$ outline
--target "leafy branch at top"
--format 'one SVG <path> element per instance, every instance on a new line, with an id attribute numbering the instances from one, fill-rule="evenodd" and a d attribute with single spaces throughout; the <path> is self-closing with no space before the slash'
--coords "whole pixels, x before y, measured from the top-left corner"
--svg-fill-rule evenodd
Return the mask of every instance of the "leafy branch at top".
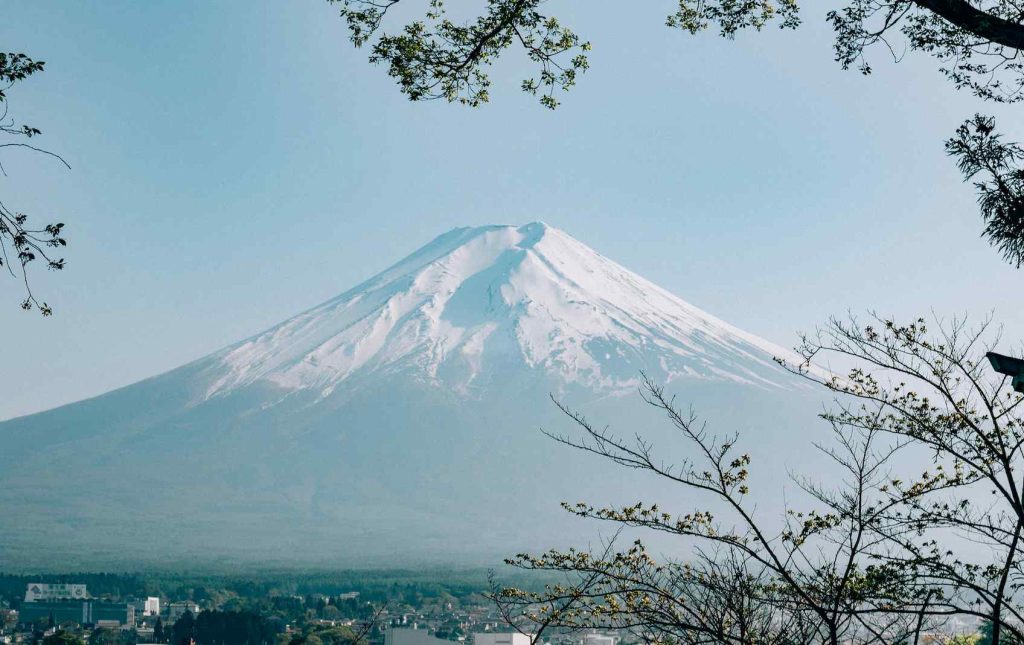
<path id="1" fill-rule="evenodd" d="M 1024 169 L 1019 165 L 1024 159 L 1024 151 L 1019 144 L 1006 141 L 996 132 L 994 118 L 976 115 L 959 127 L 955 136 L 946 142 L 947 153 L 957 159 L 959 169 L 967 180 L 979 178 L 974 184 L 977 191 L 979 207 L 985 226 L 983 234 L 1001 253 L 1005 259 L 1019 268 L 1024 262 Z"/>
<path id="2" fill-rule="evenodd" d="M 491 81 L 486 69 L 507 49 L 522 50 L 537 69 L 536 75 L 521 82 L 521 90 L 539 97 L 541 104 L 552 109 L 560 104 L 555 94 L 571 89 L 589 66 L 590 43 L 540 9 L 545 0 L 486 0 L 478 16 L 461 22 L 449 18 L 442 0 L 431 0 L 427 9 L 393 33 L 384 26 L 403 0 L 328 0 L 342 5 L 341 13 L 347 24 L 351 41 L 357 46 L 371 44 L 370 62 L 384 64 L 409 100 L 441 99 L 474 107 L 488 101 Z M 871 52 L 880 50 L 897 62 L 910 50 L 936 59 L 939 70 L 953 85 L 989 102 L 1012 103 L 1024 100 L 1024 7 L 1019 0 L 832 0 L 826 18 L 834 33 L 834 58 L 843 68 L 872 73 Z M 1001 143 L 984 116 L 967 122 L 947 145 L 968 180 L 981 173 L 993 180 L 975 183 L 985 228 L 982 235 L 1001 251 L 1005 259 L 1019 267 L 1024 263 L 1024 190 L 1019 147 Z M 666 26 L 691 34 L 713 31 L 730 40 L 744 30 L 760 31 L 773 24 L 783 29 L 794 29 L 801 24 L 799 0 L 675 0 L 675 9 L 665 20 Z"/>
<path id="3" fill-rule="evenodd" d="M 556 91 L 567 91 L 574 85 L 578 74 L 585 72 L 588 66 L 587 53 L 591 46 L 553 17 L 543 15 L 537 10 L 543 0 L 488 0 L 485 12 L 473 21 L 459 23 L 449 18 L 442 0 L 432 0 L 424 18 L 407 23 L 398 34 L 381 33 L 371 48 L 370 62 L 388 64 L 388 74 L 397 80 L 402 92 L 414 101 L 439 98 L 471 106 L 477 106 L 488 101 L 491 82 L 485 68 L 491 65 L 503 50 L 513 46 L 520 47 L 538 68 L 537 76 L 522 81 L 522 90 L 538 96 L 541 104 L 549 108 L 557 107 Z M 399 4 L 400 0 L 330 0 L 342 4 L 342 14 L 348 25 L 352 42 L 357 46 L 365 45 L 380 29 L 387 13 Z"/>

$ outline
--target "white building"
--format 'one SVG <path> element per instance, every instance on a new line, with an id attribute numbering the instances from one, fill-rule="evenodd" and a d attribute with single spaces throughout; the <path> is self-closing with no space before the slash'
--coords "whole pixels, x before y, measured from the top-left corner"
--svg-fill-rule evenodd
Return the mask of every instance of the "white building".
<path id="1" fill-rule="evenodd" d="M 451 641 L 440 639 L 430 635 L 426 629 L 394 628 L 388 628 L 385 632 L 385 636 L 384 645 L 452 645 Z"/>
<path id="2" fill-rule="evenodd" d="M 473 645 L 531 645 L 532 637 L 529 635 L 516 632 L 483 632 L 483 633 L 473 633 Z"/>
<path id="3" fill-rule="evenodd" d="M 86 584 L 46 583 L 28 583 L 25 596 L 25 602 L 42 602 L 60 600 L 84 600 L 88 598 Z"/>
<path id="4" fill-rule="evenodd" d="M 144 616 L 160 616 L 160 599 L 157 597 L 148 597 L 141 599 L 137 599 L 130 601 L 135 608 L 137 615 Z"/>

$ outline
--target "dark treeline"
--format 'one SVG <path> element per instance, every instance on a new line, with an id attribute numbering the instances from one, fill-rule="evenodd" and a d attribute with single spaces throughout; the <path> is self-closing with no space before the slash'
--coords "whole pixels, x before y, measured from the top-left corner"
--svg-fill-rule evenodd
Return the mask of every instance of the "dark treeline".
<path id="1" fill-rule="evenodd" d="M 239 612 L 204 611 L 194 618 L 191 613 L 186 613 L 174 626 L 172 632 L 172 645 L 189 645 L 193 642 L 197 645 L 255 645 L 275 642 L 279 627 L 257 614 L 245 611 Z"/>

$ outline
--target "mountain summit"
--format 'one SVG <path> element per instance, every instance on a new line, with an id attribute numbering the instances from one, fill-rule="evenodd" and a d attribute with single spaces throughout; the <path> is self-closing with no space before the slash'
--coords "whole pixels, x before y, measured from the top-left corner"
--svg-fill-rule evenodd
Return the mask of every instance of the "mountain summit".
<path id="1" fill-rule="evenodd" d="M 608 396 L 634 391 L 640 371 L 682 393 L 716 418 L 758 428 L 757 440 L 782 447 L 792 433 L 786 417 L 803 388 L 771 359 L 787 351 L 723 322 L 604 257 L 562 231 L 538 222 L 520 226 L 485 226 L 452 230 L 355 288 L 251 338 L 169 372 L 92 399 L 0 423 L 0 501 L 12 521 L 0 523 L 0 566 L 103 567 L 239 562 L 390 566 L 432 559 L 448 562 L 494 562 L 497 557 L 579 534 L 560 513 L 557 502 L 589 493 L 634 501 L 646 486 L 624 473 L 557 446 L 535 429 L 564 427 L 565 418 L 548 400 L 549 393 L 633 434 L 661 424 L 635 396 Z"/>
<path id="2" fill-rule="evenodd" d="M 469 393 L 493 371 L 517 362 L 559 382 L 601 391 L 635 387 L 640 369 L 663 381 L 692 377 L 774 386 L 780 381 L 772 356 L 789 356 L 788 352 L 717 319 L 601 255 L 559 229 L 537 222 L 521 226 L 489 226 L 455 229 L 439 237 L 400 262 L 353 289 L 244 342 L 215 354 L 209 367 L 212 380 L 205 397 L 221 396 L 261 381 L 288 390 L 311 389 L 326 397 L 352 377 L 395 372 Z"/>

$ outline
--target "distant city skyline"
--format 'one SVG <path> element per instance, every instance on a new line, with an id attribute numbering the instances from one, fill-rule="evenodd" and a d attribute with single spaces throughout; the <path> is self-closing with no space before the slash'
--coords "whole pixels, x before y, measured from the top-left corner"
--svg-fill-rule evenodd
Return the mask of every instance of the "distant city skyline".
<path id="1" fill-rule="evenodd" d="M 830 33 L 820 14 L 808 12 L 798 37 L 770 32 L 729 43 L 713 36 L 689 37 L 661 26 L 668 7 L 645 6 L 624 17 L 610 2 L 594 3 L 584 12 L 567 5 L 557 13 L 595 45 L 591 69 L 553 113 L 518 93 L 518 63 L 502 61 L 494 70 L 493 103 L 476 110 L 441 103 L 409 104 L 382 70 L 366 64 L 367 51 L 352 50 L 336 8 L 324 4 L 236 3 L 170 5 L 17 3 L 0 29 L 8 48 L 47 61 L 46 71 L 10 92 L 11 116 L 44 130 L 39 144 L 64 156 L 73 170 L 21 153 L 5 156 L 4 201 L 10 208 L 66 222 L 69 267 L 61 273 L 36 272 L 35 289 L 57 312 L 49 320 L 17 309 L 21 294 L 15 280 L 0 281 L 0 325 L 10 337 L 0 419 L 40 411 L 108 391 L 189 362 L 340 294 L 453 226 L 548 221 L 621 264 L 728 322 L 786 347 L 830 315 L 873 308 L 899 316 L 967 314 L 977 320 L 993 312 L 1012 348 L 1024 337 L 1024 310 L 1017 300 L 1024 274 L 1005 264 L 983 239 L 972 187 L 964 184 L 940 143 L 975 110 L 1002 116 L 1002 128 L 1013 128 L 1012 114 L 953 91 L 928 60 L 875 61 L 871 78 L 840 70 L 831 60 Z M 1024 130 L 1007 129 L 1008 136 L 1024 140 Z"/>

